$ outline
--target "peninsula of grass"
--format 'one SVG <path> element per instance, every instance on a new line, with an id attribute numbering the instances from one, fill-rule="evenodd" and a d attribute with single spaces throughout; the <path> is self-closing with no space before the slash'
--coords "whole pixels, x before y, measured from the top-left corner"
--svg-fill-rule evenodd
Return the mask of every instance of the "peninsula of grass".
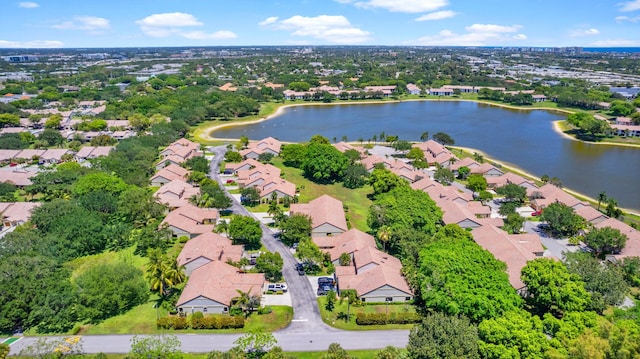
<path id="1" fill-rule="evenodd" d="M 374 191 L 369 185 L 355 189 L 348 189 L 343 187 L 342 183 L 324 184 L 318 184 L 309 180 L 302 174 L 302 170 L 296 168 L 288 167 L 283 164 L 282 159 L 277 157 L 272 160 L 272 164 L 282 170 L 282 177 L 288 181 L 293 183 L 300 189 L 299 198 L 299 202 L 306 203 L 325 194 L 329 195 L 343 202 L 348 225 L 352 228 L 356 228 L 367 233 L 370 229 L 367 224 L 367 217 L 369 209 L 373 202 L 367 196 Z"/>
<path id="2" fill-rule="evenodd" d="M 333 311 L 326 310 L 326 296 L 322 296 L 317 299 L 318 305 L 323 322 L 330 326 L 338 329 L 354 331 L 406 329 L 411 329 L 414 324 L 397 324 L 375 325 L 360 325 L 356 324 L 356 317 L 358 313 L 364 313 L 368 314 L 377 313 L 400 313 L 415 312 L 415 307 L 409 303 L 397 304 L 391 304 L 387 305 L 383 303 L 377 304 L 370 304 L 356 305 L 352 304 L 349 309 L 350 315 L 349 320 L 342 319 L 340 313 L 347 314 L 348 305 L 346 300 L 341 303 L 339 299 L 336 302 Z"/>

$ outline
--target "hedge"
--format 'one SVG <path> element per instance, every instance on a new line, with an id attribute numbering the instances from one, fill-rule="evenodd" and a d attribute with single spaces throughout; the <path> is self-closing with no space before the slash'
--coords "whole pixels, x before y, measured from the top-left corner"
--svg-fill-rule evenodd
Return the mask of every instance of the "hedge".
<path id="1" fill-rule="evenodd" d="M 157 319 L 157 329 L 173 329 L 177 330 L 190 328 L 195 329 L 230 329 L 243 328 L 245 324 L 244 317 L 234 317 L 226 315 L 215 315 L 207 316 L 193 315 L 189 323 L 184 317 L 165 317 Z"/>
<path id="2" fill-rule="evenodd" d="M 392 313 L 388 315 L 383 313 L 358 313 L 356 317 L 356 325 L 373 325 L 396 324 L 411 324 L 420 322 L 422 319 L 418 313 L 411 313 Z"/>

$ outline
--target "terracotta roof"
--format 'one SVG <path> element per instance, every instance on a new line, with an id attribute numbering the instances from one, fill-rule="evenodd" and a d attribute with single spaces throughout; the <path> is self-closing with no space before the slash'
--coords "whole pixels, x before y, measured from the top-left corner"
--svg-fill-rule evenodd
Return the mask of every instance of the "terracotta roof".
<path id="1" fill-rule="evenodd" d="M 46 150 L 26 149 L 25 149 L 21 151 L 13 158 L 21 158 L 30 160 L 34 157 L 41 157 L 46 151 Z"/>
<path id="2" fill-rule="evenodd" d="M 181 180 L 174 180 L 163 185 L 156 191 L 155 196 L 160 202 L 168 205 L 173 208 L 180 207 L 189 204 L 188 199 L 194 195 L 198 194 L 200 190 Z"/>
<path id="3" fill-rule="evenodd" d="M 187 203 L 171 211 L 161 223 L 178 228 L 192 234 L 196 234 L 210 232 L 215 228 L 215 224 L 219 216 L 217 209 L 199 208 L 191 204 Z"/>
<path id="4" fill-rule="evenodd" d="M 478 218 L 472 213 L 464 206 L 458 205 L 454 202 L 444 200 L 446 201 L 437 202 L 443 213 L 443 222 L 446 224 L 460 224 L 466 220 L 473 222 L 480 226 L 482 225 Z"/>
<path id="5" fill-rule="evenodd" d="M 26 171 L 16 170 L 17 171 L 0 170 L 0 182 L 9 182 L 14 184 L 17 186 L 22 187 L 27 186 L 32 184 L 31 178 L 37 175 L 37 172 Z"/>
<path id="6" fill-rule="evenodd" d="M 579 204 L 585 203 L 577 199 L 571 195 L 565 192 L 561 189 L 551 184 L 546 184 L 540 188 L 536 191 L 542 194 L 543 198 L 539 199 L 535 199 L 531 201 L 536 207 L 541 208 L 547 207 L 549 204 L 557 202 L 562 203 L 570 207 L 573 207 Z"/>
<path id="7" fill-rule="evenodd" d="M 158 171 L 154 176 L 152 176 L 150 180 L 152 181 L 157 178 L 164 178 L 170 181 L 175 180 L 184 180 L 189 173 L 187 169 L 172 163 Z"/>
<path id="8" fill-rule="evenodd" d="M 385 165 L 385 167 L 390 167 L 392 162 L 392 160 L 380 156 L 374 155 L 370 155 L 361 159 L 360 162 L 363 166 L 364 165 L 367 170 L 370 171 L 374 169 L 376 164 L 381 163 Z"/>
<path id="9" fill-rule="evenodd" d="M 47 149 L 46 152 L 41 155 L 42 160 L 46 160 L 50 161 L 53 160 L 60 161 L 63 155 L 64 155 L 71 152 L 70 151 L 66 149 Z"/>
<path id="10" fill-rule="evenodd" d="M 376 243 L 374 237 L 356 229 L 351 229 L 333 237 L 328 237 L 332 244 L 332 248 L 325 250 L 330 254 L 332 262 L 336 260 L 344 253 L 351 254 L 359 250 L 367 247 L 376 248 Z M 317 240 L 321 244 L 326 244 L 322 242 L 326 237 L 314 237 L 313 240 L 318 246 Z"/>
<path id="11" fill-rule="evenodd" d="M 89 158 L 93 158 L 101 156 L 106 156 L 115 148 L 112 146 L 84 146 L 76 153 L 75 157 L 85 159 Z"/>
<path id="12" fill-rule="evenodd" d="M 613 256 L 617 258 L 636 257 L 640 257 L 640 231 L 639 231 L 624 223 L 616 219 L 610 218 L 595 225 L 595 227 L 600 229 L 606 227 L 617 229 L 623 234 L 625 234 L 628 238 L 625 246 L 622 250 L 620 254 Z"/>
<path id="13" fill-rule="evenodd" d="M 179 307 L 190 301 L 200 297 L 206 298 L 230 306 L 232 299 L 239 296 L 237 290 L 244 292 L 249 292 L 254 295 L 261 295 L 265 282 L 264 274 L 260 273 L 241 273 L 237 268 L 223 262 L 217 261 L 213 261 L 194 270 L 191 275 L 176 305 Z"/>
<path id="14" fill-rule="evenodd" d="M 255 168 L 256 167 L 263 166 L 263 164 L 254 159 L 250 158 L 238 163 L 229 163 L 225 164 L 225 170 L 229 170 L 233 172 L 235 172 L 242 168 L 245 169 Z M 246 167 L 248 168 L 243 168 Z"/>
<path id="15" fill-rule="evenodd" d="M 218 261 L 227 262 L 227 260 L 237 262 L 242 258 L 243 249 L 243 245 L 233 245 L 231 240 L 218 234 L 210 232 L 205 232 L 189 240 L 185 245 L 177 258 L 178 265 L 181 266 L 199 258 L 205 258 L 211 261 Z"/>
<path id="16" fill-rule="evenodd" d="M 492 170 L 495 170 L 503 174 L 505 172 L 501 170 L 494 166 L 490 164 L 485 162 L 476 167 L 470 168 L 472 174 L 481 174 L 483 175 Z"/>
<path id="17" fill-rule="evenodd" d="M 575 210 L 575 213 L 583 218 L 588 222 L 591 222 L 598 219 L 605 219 L 610 218 L 596 209 L 590 206 L 581 206 Z"/>
<path id="18" fill-rule="evenodd" d="M 246 149 L 239 152 L 243 157 L 252 152 L 254 152 L 257 154 L 261 154 L 270 151 L 276 153 L 280 153 L 282 143 L 278 140 L 272 137 L 268 137 L 259 141 L 250 141 Z"/>
<path id="19" fill-rule="evenodd" d="M 475 201 L 471 201 L 467 203 L 467 209 L 473 214 L 477 216 L 489 216 L 491 213 L 491 208 L 488 206 L 483 205 L 481 202 Z"/>
<path id="20" fill-rule="evenodd" d="M 9 160 L 15 157 L 20 151 L 21 150 L 14 150 L 0 149 L 0 161 L 4 161 Z"/>
<path id="21" fill-rule="evenodd" d="M 296 186 L 295 184 L 285 180 L 278 177 L 265 179 L 261 186 L 259 186 L 260 198 L 268 198 L 274 192 L 279 192 L 286 196 L 293 197 L 296 195 Z"/>
<path id="22" fill-rule="evenodd" d="M 456 171 L 461 167 L 467 167 L 471 169 L 471 168 L 480 166 L 480 164 L 471 158 L 470 157 L 466 157 L 464 158 L 459 160 L 454 163 L 449 167 L 451 170 Z"/>
<path id="23" fill-rule="evenodd" d="M 487 180 L 488 187 L 501 187 L 507 184 L 513 184 L 520 185 L 526 183 L 535 186 L 534 182 L 526 179 L 523 177 L 513 173 L 508 172 L 500 176 L 494 177 L 488 177 Z"/>
<path id="24" fill-rule="evenodd" d="M 344 231 L 348 230 L 342 202 L 328 195 L 323 195 L 305 204 L 292 204 L 290 208 L 290 213 L 300 213 L 309 215 L 312 220 L 312 228 L 316 228 L 324 224 L 330 224 Z"/>
<path id="25" fill-rule="evenodd" d="M 522 269 L 528 261 L 536 258 L 531 249 L 535 244 L 531 244 L 524 245 L 518 240 L 514 240 L 505 232 L 493 226 L 483 226 L 473 230 L 471 232 L 476 243 L 493 254 L 495 258 L 506 263 L 507 267 L 507 273 L 511 284 L 514 288 L 519 289 L 525 286 L 520 277 Z M 524 240 L 533 240 L 533 238 L 527 238 Z"/>
<path id="26" fill-rule="evenodd" d="M 349 274 L 349 270 L 342 270 L 338 271 L 339 266 L 336 267 L 340 289 L 355 289 L 359 297 L 363 296 L 377 289 L 385 286 L 389 286 L 406 293 L 409 295 L 413 295 L 411 290 L 401 272 L 402 266 L 398 259 L 388 254 L 371 247 L 366 247 L 354 253 L 354 260 L 355 274 Z"/>
<path id="27" fill-rule="evenodd" d="M 417 190 L 421 190 L 423 191 L 430 187 L 435 186 L 440 184 L 432 180 L 427 176 L 425 176 L 425 177 L 413 183 L 411 183 L 411 188 Z"/>
<path id="28" fill-rule="evenodd" d="M 12 222 L 16 224 L 26 223 L 30 218 L 32 210 L 41 205 L 41 203 L 37 202 L 2 202 L 0 205 L 0 213 L 2 214 L 3 220 Z"/>

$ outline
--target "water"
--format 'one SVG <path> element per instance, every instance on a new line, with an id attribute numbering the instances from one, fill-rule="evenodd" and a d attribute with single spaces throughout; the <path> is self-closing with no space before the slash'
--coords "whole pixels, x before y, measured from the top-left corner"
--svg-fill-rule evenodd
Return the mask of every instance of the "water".
<path id="1" fill-rule="evenodd" d="M 421 133 L 428 131 L 431 135 L 437 132 L 446 132 L 455 139 L 456 145 L 478 149 L 494 159 L 515 165 L 530 173 L 539 177 L 546 175 L 560 178 L 566 187 L 595 198 L 603 191 L 617 200 L 622 207 L 640 210 L 640 192 L 638 186 L 640 175 L 640 149 L 634 148 L 588 144 L 564 138 L 553 130 L 553 121 L 564 119 L 564 115 L 546 111 L 511 110 L 472 102 L 440 101 L 417 101 L 385 104 L 354 104 L 335 106 L 303 106 L 286 108 L 282 115 L 271 120 L 251 125 L 217 130 L 213 136 L 221 138 L 239 138 L 242 134 L 253 140 L 271 136 L 283 141 L 306 142 L 313 134 L 320 134 L 332 140 L 347 136 L 349 141 L 368 140 L 384 131 L 388 135 L 397 135 L 400 139 L 419 141 Z"/>

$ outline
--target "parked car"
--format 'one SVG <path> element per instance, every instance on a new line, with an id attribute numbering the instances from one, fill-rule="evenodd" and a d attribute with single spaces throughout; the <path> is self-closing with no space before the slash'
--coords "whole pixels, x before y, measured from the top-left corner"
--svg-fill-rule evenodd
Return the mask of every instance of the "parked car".
<path id="1" fill-rule="evenodd" d="M 283 292 L 287 292 L 288 290 L 288 288 L 286 284 L 282 283 L 272 283 L 267 285 L 267 291 L 274 292 L 282 291 Z"/>
<path id="2" fill-rule="evenodd" d="M 333 286 L 334 282 L 334 279 L 330 277 L 319 277 L 317 281 L 319 286 L 328 285 L 326 284 Z"/>
<path id="3" fill-rule="evenodd" d="M 322 295 L 326 295 L 329 291 L 334 289 L 333 286 L 326 284 L 318 287 L 317 294 L 318 296 Z"/>

